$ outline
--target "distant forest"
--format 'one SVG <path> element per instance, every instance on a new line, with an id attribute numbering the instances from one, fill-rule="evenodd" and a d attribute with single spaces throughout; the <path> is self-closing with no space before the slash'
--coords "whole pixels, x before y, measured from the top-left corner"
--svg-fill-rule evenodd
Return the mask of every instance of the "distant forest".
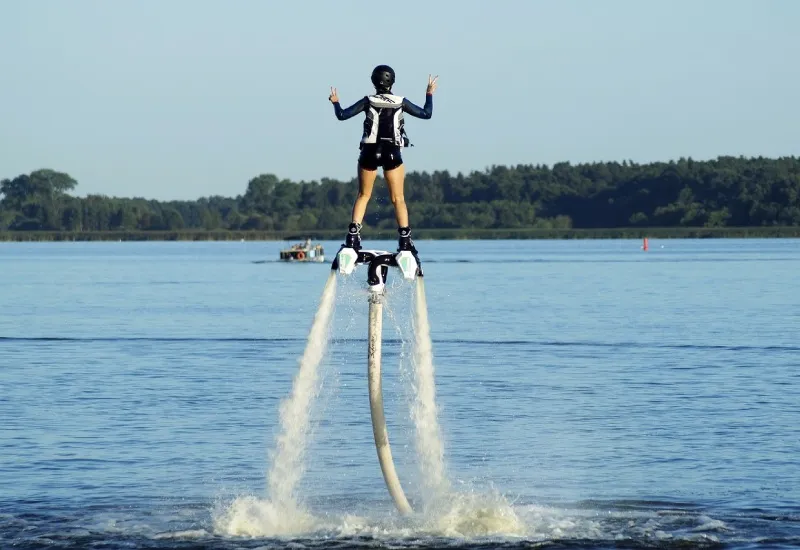
<path id="1" fill-rule="evenodd" d="M 793 157 L 776 158 L 721 157 L 704 162 L 690 159 L 642 164 L 627 161 L 578 164 L 495 166 L 487 170 L 454 175 L 446 171 L 407 173 L 405 193 L 413 229 L 558 229 L 800 226 L 800 159 Z M 83 198 L 70 195 L 79 183 L 66 173 L 44 169 L 0 181 L 0 231 L 66 231 L 70 232 L 219 230 L 224 231 L 283 231 L 346 230 L 357 189 L 357 181 L 322 180 L 296 183 L 267 173 L 249 180 L 243 194 L 234 197 L 212 196 L 189 201 L 161 201 L 142 198 L 120 198 L 94 194 Z M 395 228 L 393 209 L 382 181 L 378 179 L 364 226 L 380 229 Z"/>

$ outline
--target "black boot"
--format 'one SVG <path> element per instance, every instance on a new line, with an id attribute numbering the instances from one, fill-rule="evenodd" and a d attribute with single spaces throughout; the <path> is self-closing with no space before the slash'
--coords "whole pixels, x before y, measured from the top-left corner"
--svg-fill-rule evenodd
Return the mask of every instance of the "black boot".
<path id="1" fill-rule="evenodd" d="M 361 241 L 360 232 L 362 225 L 354 222 L 349 224 L 348 232 L 345 243 L 345 247 L 352 248 L 357 251 L 361 249 Z"/>
<path id="2" fill-rule="evenodd" d="M 417 254 L 417 251 L 410 236 L 411 235 L 411 231 L 410 227 L 402 227 L 398 229 L 399 236 L 398 247 L 398 252 L 403 251 L 410 251 L 414 254 Z"/>

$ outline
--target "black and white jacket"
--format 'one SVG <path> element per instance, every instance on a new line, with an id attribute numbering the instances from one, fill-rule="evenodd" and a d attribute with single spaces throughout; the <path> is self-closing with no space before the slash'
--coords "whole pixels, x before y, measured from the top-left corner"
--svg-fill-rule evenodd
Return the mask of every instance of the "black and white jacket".
<path id="1" fill-rule="evenodd" d="M 365 117 L 361 144 L 372 144 L 380 142 L 387 142 L 398 147 L 407 147 L 411 145 L 404 128 L 404 112 L 419 119 L 428 119 L 432 117 L 433 105 L 432 94 L 426 94 L 426 99 L 424 107 L 420 107 L 402 96 L 390 94 L 377 94 L 364 97 L 349 107 L 343 109 L 338 101 L 334 103 L 335 114 L 338 120 L 346 120 L 364 111 Z"/>

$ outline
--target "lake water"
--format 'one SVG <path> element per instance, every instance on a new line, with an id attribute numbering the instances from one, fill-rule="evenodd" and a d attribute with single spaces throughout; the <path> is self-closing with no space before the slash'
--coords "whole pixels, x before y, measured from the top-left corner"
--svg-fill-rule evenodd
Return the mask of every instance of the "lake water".
<path id="1" fill-rule="evenodd" d="M 419 241 L 430 322 L 439 424 L 451 496 L 436 508 L 423 509 L 410 411 L 413 284 L 390 271 L 384 318 L 383 387 L 388 428 L 398 476 L 416 512 L 403 518 L 395 509 L 378 466 L 367 395 L 367 300 L 365 268 L 338 282 L 328 349 L 319 368 L 320 386 L 311 411 L 312 428 L 297 492 L 311 521 L 299 533 L 257 534 L 268 499 L 268 474 L 280 423 L 280 403 L 290 395 L 330 265 L 277 262 L 282 243 L 0 243 L 0 546 L 18 548 L 459 548 L 528 548 L 538 546 L 589 548 L 787 548 L 800 546 L 800 240 L 651 240 L 649 252 L 630 240 L 579 241 Z M 323 242 L 331 260 L 339 244 Z M 394 242 L 364 243 L 392 250 Z"/>

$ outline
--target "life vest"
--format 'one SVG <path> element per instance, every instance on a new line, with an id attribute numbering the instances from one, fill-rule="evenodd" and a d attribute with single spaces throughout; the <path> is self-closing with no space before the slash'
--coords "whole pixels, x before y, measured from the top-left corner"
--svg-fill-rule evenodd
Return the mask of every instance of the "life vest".
<path id="1" fill-rule="evenodd" d="M 369 102 L 365 111 L 366 116 L 363 129 L 362 144 L 386 143 L 401 147 L 408 147 L 410 142 L 404 129 L 403 106 L 404 97 L 390 94 L 377 94 L 366 97 Z"/>

